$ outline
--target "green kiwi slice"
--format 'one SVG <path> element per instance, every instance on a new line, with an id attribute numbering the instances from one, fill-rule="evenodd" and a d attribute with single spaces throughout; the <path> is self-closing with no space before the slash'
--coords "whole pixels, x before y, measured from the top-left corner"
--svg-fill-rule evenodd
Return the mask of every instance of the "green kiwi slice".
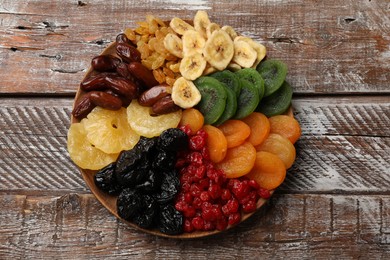
<path id="1" fill-rule="evenodd" d="M 237 76 L 232 72 L 228 70 L 222 70 L 224 71 L 219 71 L 214 73 L 210 75 L 211 77 L 215 78 L 221 82 L 226 84 L 226 86 L 234 91 L 237 97 L 239 95 L 241 88 L 241 84 Z"/>
<path id="2" fill-rule="evenodd" d="M 276 92 L 269 96 L 264 98 L 263 99 L 260 103 L 256 110 L 256 111 L 260 112 L 264 114 L 268 117 L 281 114 L 285 112 L 289 107 L 291 103 L 293 91 L 291 86 L 290 85 L 290 84 L 285 81 L 282 85 Z"/>
<path id="3" fill-rule="evenodd" d="M 259 92 L 258 88 L 253 85 L 252 83 L 245 79 L 240 79 L 241 83 L 241 90 L 240 94 L 237 99 L 237 109 L 236 113 L 234 117 L 236 119 L 241 119 L 247 116 L 253 112 L 257 107 L 259 103 Z"/>
<path id="4" fill-rule="evenodd" d="M 208 76 L 204 76 L 199 78 L 194 81 L 195 86 L 197 87 L 201 94 L 201 100 L 196 107 L 203 114 L 204 118 L 204 124 L 212 124 L 216 122 L 224 112 L 226 105 L 227 94 L 225 86 L 220 82 L 216 79 Z"/>
<path id="5" fill-rule="evenodd" d="M 220 118 L 213 124 L 217 126 L 223 123 L 227 120 L 231 118 L 235 115 L 237 108 L 237 97 L 234 91 L 230 88 L 225 85 L 227 84 L 221 83 L 224 84 L 227 95 L 226 104 L 225 109 L 223 113 L 220 117 Z"/>
<path id="6" fill-rule="evenodd" d="M 266 60 L 262 62 L 258 65 L 256 69 L 260 74 L 264 80 L 264 84 L 265 90 L 264 97 L 268 97 L 269 96 L 278 90 L 282 85 L 286 78 L 287 72 L 287 65 L 284 63 L 278 60 L 273 60 L 269 59 L 271 60 Z"/>
<path id="7" fill-rule="evenodd" d="M 256 69 L 250 68 L 245 68 L 235 72 L 236 75 L 241 79 L 245 79 L 252 83 L 253 85 L 259 89 L 259 101 L 260 99 L 260 102 L 264 95 L 265 89 L 264 85 L 264 81 L 260 74 Z"/>

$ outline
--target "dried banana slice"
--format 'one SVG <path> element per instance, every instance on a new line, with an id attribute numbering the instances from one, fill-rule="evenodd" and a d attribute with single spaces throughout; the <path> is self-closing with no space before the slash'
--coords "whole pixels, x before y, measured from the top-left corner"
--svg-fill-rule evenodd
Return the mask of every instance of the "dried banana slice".
<path id="1" fill-rule="evenodd" d="M 176 35 L 172 33 L 169 33 L 165 36 L 164 41 L 164 47 L 172 54 L 177 57 L 182 58 L 183 58 L 183 43 L 181 38 Z"/>
<path id="2" fill-rule="evenodd" d="M 215 23 L 210 23 L 206 28 L 207 39 L 208 38 L 209 38 L 214 31 L 221 29 L 219 25 Z"/>
<path id="3" fill-rule="evenodd" d="M 207 62 L 208 62 L 214 67 L 219 70 L 222 70 L 226 68 L 232 59 L 234 54 L 234 46 L 233 42 L 228 34 L 224 30 L 220 29 L 213 32 L 206 42 L 203 52 L 203 54 Z"/>
<path id="4" fill-rule="evenodd" d="M 234 55 L 232 61 L 244 68 L 250 68 L 254 63 L 257 57 L 257 55 L 256 51 L 252 48 L 250 44 L 245 41 L 236 40 L 238 39 L 237 37 L 234 41 Z"/>
<path id="5" fill-rule="evenodd" d="M 195 30 L 199 32 L 204 38 L 207 38 L 207 33 L 206 29 L 209 24 L 211 23 L 207 12 L 201 10 L 197 12 L 194 17 L 194 26 Z"/>
<path id="6" fill-rule="evenodd" d="M 197 53 L 202 54 L 205 43 L 206 42 L 202 35 L 198 32 L 194 30 L 189 30 L 184 33 L 182 37 L 183 47 L 183 52 L 184 56 L 190 56 Z"/>
<path id="7" fill-rule="evenodd" d="M 183 77 L 188 80 L 194 80 L 201 76 L 206 66 L 206 61 L 202 54 L 196 53 L 190 56 L 186 56 L 181 60 L 180 67 L 180 72 Z"/>
<path id="8" fill-rule="evenodd" d="M 227 32 L 233 41 L 237 36 L 238 36 L 236 32 L 233 27 L 229 26 L 223 26 L 222 29 L 223 30 Z"/>
<path id="9" fill-rule="evenodd" d="M 239 36 L 234 40 L 239 41 L 243 41 L 248 43 L 256 52 L 257 57 L 252 67 L 252 68 L 256 68 L 259 63 L 263 60 L 266 55 L 266 47 L 263 45 L 259 43 L 248 37 L 240 36 Z"/>
<path id="10" fill-rule="evenodd" d="M 182 35 L 187 31 L 190 30 L 195 30 L 194 27 L 186 22 L 179 18 L 176 17 L 172 19 L 170 23 L 170 26 L 177 34 Z"/>
<path id="11" fill-rule="evenodd" d="M 175 82 L 172 89 L 172 100 L 173 100 L 175 104 L 184 109 L 193 107 L 199 103 L 201 99 L 201 95 L 199 91 L 192 81 L 188 80 L 187 80 L 183 77 L 179 77 Z"/>

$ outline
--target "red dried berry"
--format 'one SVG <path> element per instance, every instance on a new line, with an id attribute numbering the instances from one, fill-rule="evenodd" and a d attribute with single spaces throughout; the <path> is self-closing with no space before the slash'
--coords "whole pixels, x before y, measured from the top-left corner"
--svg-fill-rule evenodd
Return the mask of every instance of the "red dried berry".
<path id="1" fill-rule="evenodd" d="M 199 135 L 195 135 L 195 136 L 190 137 L 189 142 L 189 148 L 192 150 L 197 151 L 201 151 L 203 147 L 204 148 L 206 143 L 205 138 Z"/>
<path id="2" fill-rule="evenodd" d="M 187 136 L 191 136 L 192 132 L 190 127 L 187 123 L 187 125 L 181 126 L 179 129 L 183 131 L 185 133 L 186 133 Z"/>
<path id="3" fill-rule="evenodd" d="M 230 215 L 229 214 L 228 220 L 228 224 L 230 225 L 234 225 L 238 224 L 241 220 L 241 214 L 239 213 L 234 213 Z"/>
<path id="4" fill-rule="evenodd" d="M 258 194 L 261 198 L 265 199 L 269 199 L 271 196 L 270 191 L 266 189 L 261 188 L 258 190 Z"/>
<path id="5" fill-rule="evenodd" d="M 222 190 L 221 192 L 221 188 L 220 186 L 216 184 L 212 184 L 208 189 L 208 192 L 212 199 L 217 199 L 221 196 Z"/>
<path id="6" fill-rule="evenodd" d="M 207 191 L 203 191 L 199 194 L 201 195 L 199 196 L 201 200 L 205 202 L 210 201 L 211 198 L 208 192 Z"/>
<path id="7" fill-rule="evenodd" d="M 233 198 L 227 202 L 223 207 L 222 205 L 222 211 L 225 216 L 229 216 L 231 214 L 238 212 L 239 208 L 239 204 L 237 200 L 234 198 Z"/>
<path id="8" fill-rule="evenodd" d="M 197 216 L 198 217 L 194 217 L 191 222 L 193 227 L 197 230 L 203 230 L 204 228 L 204 221 L 201 217 Z"/>
<path id="9" fill-rule="evenodd" d="M 183 215 L 187 218 L 191 218 L 195 216 L 196 212 L 195 208 L 191 207 L 193 206 L 189 206 L 183 211 Z"/>
<path id="10" fill-rule="evenodd" d="M 190 233 L 194 231 L 194 228 L 191 222 L 191 220 L 187 219 L 185 219 L 184 224 L 184 232 Z"/>
<path id="11" fill-rule="evenodd" d="M 220 231 L 225 230 L 227 228 L 228 224 L 227 218 L 225 217 L 221 217 L 223 218 L 218 219 L 216 225 L 216 229 Z"/>
<path id="12" fill-rule="evenodd" d="M 242 208 L 243 212 L 248 213 L 254 212 L 256 209 L 256 202 L 252 200 L 249 200 L 247 203 L 242 205 Z"/>

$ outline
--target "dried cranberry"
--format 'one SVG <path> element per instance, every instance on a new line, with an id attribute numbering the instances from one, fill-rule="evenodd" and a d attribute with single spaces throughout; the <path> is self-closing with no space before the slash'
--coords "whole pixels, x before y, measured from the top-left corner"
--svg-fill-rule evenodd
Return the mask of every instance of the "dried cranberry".
<path id="1" fill-rule="evenodd" d="M 194 217 L 191 222 L 193 227 L 197 230 L 203 230 L 204 228 L 204 222 L 203 218 L 202 218 L 198 216 L 196 217 Z"/>
<path id="2" fill-rule="evenodd" d="M 197 151 L 201 151 L 203 147 L 204 148 L 206 143 L 205 138 L 199 135 L 195 135 L 195 136 L 190 137 L 189 142 L 189 148 L 192 150 Z"/>
<path id="3" fill-rule="evenodd" d="M 261 198 L 265 199 L 269 199 L 271 195 L 269 190 L 261 188 L 258 190 L 258 194 Z"/>
<path id="4" fill-rule="evenodd" d="M 238 213 L 234 213 L 230 215 L 229 214 L 228 220 L 228 224 L 230 225 L 234 225 L 238 224 L 241 220 L 241 214 L 237 212 Z"/>

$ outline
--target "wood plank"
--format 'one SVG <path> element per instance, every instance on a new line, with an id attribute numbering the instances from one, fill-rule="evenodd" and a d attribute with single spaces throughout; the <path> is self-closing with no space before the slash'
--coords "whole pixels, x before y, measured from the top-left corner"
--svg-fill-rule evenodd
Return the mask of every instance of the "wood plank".
<path id="1" fill-rule="evenodd" d="M 388 97 L 374 97 L 369 101 L 363 97 L 347 99 L 343 98 L 337 99 L 332 98 L 314 99 L 303 98 L 294 100 L 295 113 L 302 126 L 303 135 L 296 145 L 297 157 L 295 164 L 289 171 L 286 181 L 280 188 L 278 192 L 289 193 L 367 193 L 390 194 L 390 177 L 388 173 L 390 166 L 390 139 L 388 130 L 390 126 L 390 103 Z M 76 167 L 69 158 L 66 146 L 66 139 L 72 100 L 67 98 L 41 99 L 43 98 L 28 99 L 0 98 L 0 191 L 16 191 L 28 194 L 35 191 L 48 191 L 59 192 L 63 191 L 82 192 L 88 191 Z"/>
<path id="2" fill-rule="evenodd" d="M 168 19 L 177 16 L 184 18 L 192 18 L 198 8 L 208 11 L 213 21 L 234 26 L 236 30 L 265 44 L 268 49 L 269 57 L 281 59 L 287 63 L 289 68 L 288 78 L 297 93 L 346 93 L 389 93 L 388 83 L 390 79 L 390 44 L 389 9 L 387 0 L 369 1 L 339 1 L 335 0 L 322 2 L 297 0 L 291 1 L 245 1 L 240 3 L 224 1 L 139 1 L 98 1 L 78 3 L 78 1 L 42 1 L 38 4 L 34 1 L 18 1 L 4 0 L 0 7 L 0 77 L 2 81 L 0 93 L 74 93 L 87 68 L 92 57 L 98 54 L 126 27 L 136 27 L 136 21 L 143 20 L 145 15 L 149 13 Z"/>
<path id="3" fill-rule="evenodd" d="M 63 196 L 40 196 L 0 195 L 0 221 L 2 227 L 0 231 L 0 259 L 21 258 L 68 258 L 88 258 L 105 259 L 129 257 L 139 259 L 184 259 L 189 255 L 194 258 L 231 259 L 255 259 L 259 257 L 284 258 L 348 259 L 362 257 L 373 259 L 385 259 L 390 257 L 390 228 L 388 218 L 390 210 L 389 196 L 361 195 L 277 195 L 260 211 L 234 229 L 212 237 L 187 241 L 179 241 L 156 237 L 142 233 L 120 222 L 107 212 L 92 195 L 71 193 Z"/>

